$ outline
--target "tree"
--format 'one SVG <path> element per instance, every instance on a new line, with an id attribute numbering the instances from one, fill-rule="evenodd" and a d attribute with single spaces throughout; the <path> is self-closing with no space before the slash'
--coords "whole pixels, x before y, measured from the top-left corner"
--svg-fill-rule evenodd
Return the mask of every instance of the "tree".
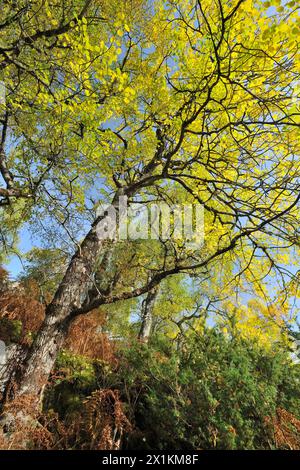
<path id="1" fill-rule="evenodd" d="M 23 271 L 19 277 L 19 281 L 22 282 L 25 287 L 33 282 L 38 286 L 38 300 L 46 305 L 52 298 L 60 282 L 64 272 L 67 260 L 66 254 L 59 250 L 34 248 L 26 254 L 26 262 Z"/>
<path id="2" fill-rule="evenodd" d="M 20 197 L 32 198 L 31 211 L 50 215 L 68 231 L 68 225 L 75 213 L 90 214 L 91 210 L 84 198 L 88 190 L 99 202 L 108 201 L 118 211 L 119 196 L 128 197 L 129 202 L 153 200 L 174 203 L 202 203 L 205 211 L 205 246 L 193 253 L 185 243 L 160 240 L 151 265 L 144 264 L 143 275 L 132 285 L 111 283 L 106 290 L 95 289 L 94 274 L 105 270 L 105 259 L 111 245 L 99 237 L 98 227 L 106 217 L 95 217 L 91 228 L 77 247 L 64 276 L 46 312 L 46 318 L 26 358 L 22 371 L 14 375 L 18 385 L 15 395 L 32 394 L 38 397 L 74 318 L 100 306 L 140 296 L 152 290 L 166 277 L 184 272 L 202 276 L 222 263 L 231 262 L 236 265 L 232 278 L 249 275 L 257 262 L 262 280 L 273 268 L 285 279 L 287 271 L 282 265 L 283 254 L 289 255 L 291 246 L 297 251 L 299 240 L 296 225 L 300 197 L 298 176 L 299 126 L 298 68 L 299 64 L 297 7 L 292 2 L 272 16 L 264 3 L 247 0 L 232 2 L 193 1 L 165 2 L 103 2 L 100 9 L 97 2 L 63 2 L 55 14 L 47 8 L 51 3 L 33 3 L 36 9 L 25 36 L 22 19 L 29 16 L 28 9 L 14 11 L 4 21 L 2 30 L 10 42 L 1 49 L 3 77 L 9 91 L 4 109 L 3 131 L 9 127 L 16 140 L 8 158 L 2 153 L 5 164 L 6 186 L 2 191 L 5 205 Z M 68 21 L 73 5 L 78 13 Z M 14 186 L 7 171 L 14 175 Z M 19 189 L 21 180 L 26 185 Z"/>

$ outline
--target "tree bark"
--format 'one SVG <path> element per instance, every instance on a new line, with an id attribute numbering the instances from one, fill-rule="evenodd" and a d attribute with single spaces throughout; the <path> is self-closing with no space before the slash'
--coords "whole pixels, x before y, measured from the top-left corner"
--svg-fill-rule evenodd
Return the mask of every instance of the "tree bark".
<path id="1" fill-rule="evenodd" d="M 98 238 L 97 231 L 97 223 L 104 219 L 104 215 L 96 221 L 71 260 L 63 279 L 52 301 L 47 307 L 45 320 L 25 358 L 24 363 L 14 371 L 5 386 L 4 396 L 6 400 L 11 400 L 21 395 L 35 395 L 38 403 L 54 363 L 67 335 L 69 325 L 73 318 L 72 312 L 84 304 L 88 292 L 93 285 L 93 274 L 96 268 L 99 257 L 106 248 L 106 240 Z M 111 204 L 117 209 L 120 194 L 117 192 Z M 12 395 L 10 384 L 13 380 L 15 384 Z M 3 383 L 4 377 L 0 377 L 0 384 Z"/>
<path id="2" fill-rule="evenodd" d="M 153 319 L 153 311 L 155 303 L 156 298 L 158 293 L 158 286 L 156 286 L 148 292 L 148 293 L 142 304 L 142 321 L 138 337 L 142 342 L 147 343 L 151 334 Z"/>

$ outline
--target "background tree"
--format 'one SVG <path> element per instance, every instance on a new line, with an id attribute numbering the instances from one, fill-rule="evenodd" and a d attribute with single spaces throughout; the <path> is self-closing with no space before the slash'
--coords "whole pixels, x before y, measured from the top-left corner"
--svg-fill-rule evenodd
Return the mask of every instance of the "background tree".
<path id="1" fill-rule="evenodd" d="M 272 15 L 263 2 L 255 3 L 251 0 L 231 2 L 205 0 L 193 2 L 183 0 L 178 2 L 103 3 L 100 8 L 97 2 L 64 3 L 53 13 L 46 4 L 34 3 L 30 13 L 24 10 L 27 28 L 26 35 L 19 9 L 12 18 L 20 25 L 16 29 L 7 18 L 1 31 L 10 43 L 2 48 L 2 73 L 8 92 L 4 112 L 3 130 L 10 129 L 13 142 L 4 154 L 6 185 L 2 192 L 5 201 L 20 197 L 33 201 L 25 208 L 60 224 L 72 236 L 69 227 L 75 212 L 88 220 L 94 214 L 90 202 L 109 201 L 116 209 L 119 196 L 127 196 L 131 202 L 152 200 L 203 204 L 206 218 L 205 245 L 196 252 L 189 250 L 185 243 L 157 240 L 155 255 L 149 263 L 138 263 L 137 277 L 121 277 L 122 255 L 116 264 L 116 274 L 105 290 L 96 288 L 106 282 L 108 242 L 99 238 L 97 228 L 104 218 L 95 217 L 91 228 L 82 240 L 73 240 L 76 249 L 65 274 L 46 312 L 46 318 L 26 358 L 22 371 L 14 377 L 19 385 L 16 395 L 31 394 L 38 397 L 66 337 L 69 326 L 74 319 L 100 306 L 141 296 L 156 287 L 165 277 L 186 272 L 201 277 L 217 270 L 220 263 L 232 265 L 232 281 L 244 276 L 254 283 L 258 270 L 261 283 L 273 269 L 284 281 L 289 274 L 285 265 L 290 263 L 298 249 L 297 222 L 300 196 L 298 178 L 299 128 L 298 65 L 298 9 L 292 2 Z M 151 246 L 143 245 L 143 253 L 137 255 L 148 259 Z M 97 272 L 104 273 L 95 286 L 94 277 Z M 50 29 L 42 25 L 56 22 Z M 17 183 L 16 190 L 9 172 Z"/>

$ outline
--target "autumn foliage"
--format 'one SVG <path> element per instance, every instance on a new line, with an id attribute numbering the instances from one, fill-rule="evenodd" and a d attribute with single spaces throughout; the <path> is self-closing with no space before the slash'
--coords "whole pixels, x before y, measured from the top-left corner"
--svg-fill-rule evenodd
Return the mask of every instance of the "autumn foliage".
<path id="1" fill-rule="evenodd" d="M 0 370 L 0 427 L 2 448 L 33 449 L 161 450 L 238 449 L 300 449 L 299 341 L 300 89 L 300 7 L 295 0 L 92 0 L 2 0 L 1 5 L 0 38 L 0 330 L 2 366 Z M 16 257 L 23 261 L 21 272 L 8 273 L 5 268 Z M 126 212 L 118 205 L 126 200 Z"/>
<path id="2" fill-rule="evenodd" d="M 6 342 L 11 341 L 13 335 L 17 335 L 19 343 L 28 344 L 32 339 L 31 335 L 38 331 L 44 319 L 45 313 L 45 306 L 35 299 L 37 290 L 34 284 L 25 289 L 22 285 L 16 285 L 12 286 L 5 291 L 0 292 L 0 330 L 1 338 Z"/>

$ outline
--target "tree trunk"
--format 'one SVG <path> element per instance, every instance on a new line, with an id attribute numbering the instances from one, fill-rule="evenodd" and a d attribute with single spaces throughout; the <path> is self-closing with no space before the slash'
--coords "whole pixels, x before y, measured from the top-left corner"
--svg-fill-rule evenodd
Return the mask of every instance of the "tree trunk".
<path id="1" fill-rule="evenodd" d="M 62 347 L 67 334 L 69 325 L 72 319 L 72 311 L 82 306 L 87 296 L 87 294 L 93 285 L 93 274 L 97 265 L 97 261 L 105 248 L 106 244 L 106 240 L 100 239 L 97 234 L 97 224 L 95 223 L 89 232 L 73 257 L 62 281 L 52 301 L 46 309 L 46 318 L 36 338 L 28 352 L 22 367 L 15 370 L 10 378 L 9 382 L 15 381 L 14 391 L 12 396 L 10 384 L 6 384 L 4 395 L 7 401 L 22 395 L 28 395 L 35 396 L 38 403 L 50 372 L 55 362 L 57 355 Z M 112 203 L 117 208 L 119 195 L 117 192 Z M 103 216 L 97 223 L 105 217 Z"/>
<path id="2" fill-rule="evenodd" d="M 15 377 L 17 388 L 14 396 L 27 395 L 35 395 L 38 403 L 43 389 L 48 379 L 50 373 L 58 354 L 62 347 L 68 331 L 68 318 L 62 321 L 57 320 L 55 315 L 46 317 L 37 337 L 29 351 L 21 368 L 16 372 Z M 11 395 L 6 398 L 14 398 Z"/>
<path id="3" fill-rule="evenodd" d="M 158 293 L 158 286 L 149 291 L 146 298 L 144 300 L 142 306 L 142 321 L 138 337 L 142 342 L 147 343 L 149 339 L 151 332 L 153 320 L 153 311 L 155 303 L 156 298 Z"/>

